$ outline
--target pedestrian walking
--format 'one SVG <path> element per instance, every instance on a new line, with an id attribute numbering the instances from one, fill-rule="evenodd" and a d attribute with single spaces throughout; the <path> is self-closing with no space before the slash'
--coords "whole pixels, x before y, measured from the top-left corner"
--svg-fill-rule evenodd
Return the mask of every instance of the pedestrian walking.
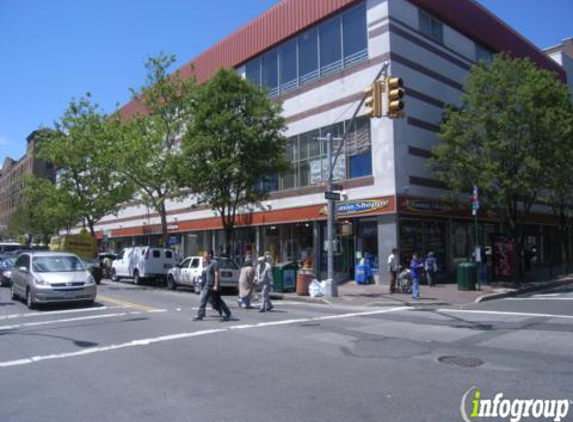
<path id="1" fill-rule="evenodd" d="M 390 293 L 395 293 L 396 289 L 396 285 L 397 275 L 400 269 L 398 254 L 398 250 L 395 248 L 393 248 L 390 255 L 389 254 L 387 262 L 388 264 L 388 268 L 390 280 L 390 290 L 389 288 Z"/>
<path id="2" fill-rule="evenodd" d="M 220 276 L 217 261 L 213 259 L 213 250 L 208 250 L 204 256 L 203 269 L 201 277 L 201 285 L 199 309 L 194 319 L 196 322 L 204 319 L 206 312 L 206 307 L 211 298 L 214 309 L 219 309 L 225 314 L 221 321 L 229 321 L 231 316 L 231 312 L 220 295 Z"/>
<path id="3" fill-rule="evenodd" d="M 437 261 L 434 254 L 431 250 L 427 255 L 424 265 L 424 269 L 425 269 L 428 286 L 432 287 L 436 285 L 436 279 L 435 274 L 437 273 L 438 269 Z"/>
<path id="4" fill-rule="evenodd" d="M 273 306 L 270 297 L 272 286 L 273 279 L 272 276 L 272 268 L 270 262 L 270 255 L 265 253 L 265 256 L 258 259 L 258 263 L 255 274 L 256 283 L 261 287 L 261 303 L 260 307 L 259 312 L 263 312 L 272 310 Z"/>
<path id="5" fill-rule="evenodd" d="M 255 287 L 255 283 L 254 280 L 255 272 L 252 266 L 252 260 L 250 256 L 246 257 L 242 267 L 241 268 L 239 278 L 239 290 L 238 303 L 240 307 L 248 309 L 252 308 L 251 303 L 253 291 Z"/>
<path id="6" fill-rule="evenodd" d="M 424 265 L 419 259 L 419 255 L 415 252 L 410 263 L 410 274 L 412 285 L 412 297 L 414 301 L 418 301 L 420 292 L 420 286 L 419 288 L 420 280 L 420 274 L 424 267 Z"/>

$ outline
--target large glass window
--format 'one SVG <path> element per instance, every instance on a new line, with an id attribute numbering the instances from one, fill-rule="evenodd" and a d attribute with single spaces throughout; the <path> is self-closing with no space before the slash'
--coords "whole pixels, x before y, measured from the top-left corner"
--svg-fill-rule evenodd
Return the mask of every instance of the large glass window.
<path id="1" fill-rule="evenodd" d="M 261 84 L 261 62 L 259 58 L 258 58 L 251 61 L 246 64 L 246 78 L 255 85 L 260 86 Z"/>
<path id="2" fill-rule="evenodd" d="M 281 92 L 287 92 L 297 87 L 297 40 L 294 39 L 282 45 L 279 50 L 280 54 L 280 70 Z"/>
<path id="3" fill-rule="evenodd" d="M 246 78 L 255 84 L 267 87 L 271 96 L 290 91 L 301 85 L 330 74 L 335 71 L 344 67 L 352 66 L 367 59 L 368 55 L 367 40 L 366 3 L 362 2 L 358 5 L 335 17 L 281 44 L 275 49 L 246 63 Z M 431 32 L 431 23 L 429 27 Z"/>
<path id="4" fill-rule="evenodd" d="M 419 9 L 419 20 L 420 32 L 440 43 L 443 43 L 443 26 L 441 22 L 423 11 Z"/>
<path id="5" fill-rule="evenodd" d="M 343 39 L 344 61 L 344 65 L 348 66 L 361 61 L 367 57 L 367 33 L 366 8 L 366 4 L 364 3 L 347 12 L 342 16 L 343 24 Z"/>
<path id="6" fill-rule="evenodd" d="M 369 119 L 365 117 L 361 117 L 356 120 L 354 125 L 347 136 L 345 148 L 346 149 L 347 169 L 347 179 L 356 178 L 372 175 L 372 166 L 371 145 Z"/>
<path id="7" fill-rule="evenodd" d="M 262 85 L 269 89 L 269 95 L 277 95 L 279 91 L 278 86 L 278 55 L 276 50 L 272 50 L 264 55 L 262 59 Z"/>
<path id="8" fill-rule="evenodd" d="M 320 39 L 320 72 L 321 76 L 329 74 L 341 68 L 342 66 L 342 54 L 341 33 L 340 18 L 337 17 L 320 25 L 319 29 Z"/>
<path id="9" fill-rule="evenodd" d="M 300 83 L 303 84 L 318 78 L 319 74 L 318 69 L 318 32 L 316 28 L 314 28 L 299 36 L 299 73 Z"/>

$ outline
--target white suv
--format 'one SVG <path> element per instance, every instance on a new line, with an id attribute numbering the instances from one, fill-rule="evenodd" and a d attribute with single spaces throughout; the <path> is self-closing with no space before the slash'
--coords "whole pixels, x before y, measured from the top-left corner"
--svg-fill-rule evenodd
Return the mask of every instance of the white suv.
<path id="1" fill-rule="evenodd" d="M 142 247 L 130 247 L 122 249 L 117 257 L 113 262 L 111 272 L 112 280 L 116 281 L 122 278 L 133 278 L 135 284 L 139 284 L 146 279 L 156 279 L 165 280 L 169 270 L 176 265 L 178 261 L 175 251 L 168 248 L 144 246 Z"/>

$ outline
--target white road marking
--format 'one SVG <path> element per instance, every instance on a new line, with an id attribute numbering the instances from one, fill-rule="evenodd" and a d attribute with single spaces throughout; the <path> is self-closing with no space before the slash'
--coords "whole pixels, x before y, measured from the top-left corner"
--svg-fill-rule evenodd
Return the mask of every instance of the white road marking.
<path id="1" fill-rule="evenodd" d="M 573 315 L 546 314 L 536 313 L 511 312 L 501 311 L 472 310 L 466 310 L 444 309 L 439 309 L 436 311 L 443 313 L 462 313 L 475 314 L 496 315 L 519 316 L 542 317 L 550 318 L 554 318 L 573 319 Z"/>
<path id="2" fill-rule="evenodd" d="M 95 315 L 83 317 L 70 318 L 55 320 L 35 322 L 19 324 L 11 325 L 0 326 L 0 331 L 14 330 L 21 328 L 39 326 L 61 323 L 83 321 L 97 319 L 131 315 L 139 315 L 145 313 L 153 313 L 166 312 L 166 310 L 154 310 L 145 312 L 137 311 L 119 313 L 99 315 Z"/>
<path id="3" fill-rule="evenodd" d="M 108 310 L 113 309 L 124 309 L 128 306 L 115 306 L 111 307 L 107 306 L 102 306 L 100 307 L 95 307 L 76 309 L 63 310 L 59 311 L 36 312 L 21 314 L 12 314 L 0 316 L 0 320 L 13 319 L 19 318 L 38 317 L 44 317 L 53 315 L 64 314 L 79 313 L 83 312 L 100 311 Z"/>
<path id="4" fill-rule="evenodd" d="M 400 311 L 409 308 L 405 307 L 397 307 L 395 308 L 365 312 L 358 312 L 346 314 L 324 316 L 277 321 L 266 322 L 254 324 L 246 324 L 231 326 L 226 328 L 205 330 L 190 332 L 137 340 L 125 343 L 99 347 L 88 348 L 78 351 L 40 356 L 36 356 L 29 358 L 0 362 L 0 367 L 5 367 L 23 365 L 35 363 L 46 360 L 59 359 L 81 356 L 132 347 L 142 346 L 146 346 L 157 343 L 196 337 L 244 329 L 262 328 L 272 326 L 290 325 L 304 322 L 351 318 L 353 317 L 368 316 Z"/>

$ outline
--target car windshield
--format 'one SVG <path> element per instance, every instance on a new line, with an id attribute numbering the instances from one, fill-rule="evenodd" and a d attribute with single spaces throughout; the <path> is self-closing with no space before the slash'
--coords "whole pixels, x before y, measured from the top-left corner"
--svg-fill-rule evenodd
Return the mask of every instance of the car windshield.
<path id="1" fill-rule="evenodd" d="M 85 266 L 76 256 L 42 256 L 40 257 L 34 257 L 33 262 L 33 271 L 44 273 L 47 272 L 68 272 L 85 271 Z"/>

